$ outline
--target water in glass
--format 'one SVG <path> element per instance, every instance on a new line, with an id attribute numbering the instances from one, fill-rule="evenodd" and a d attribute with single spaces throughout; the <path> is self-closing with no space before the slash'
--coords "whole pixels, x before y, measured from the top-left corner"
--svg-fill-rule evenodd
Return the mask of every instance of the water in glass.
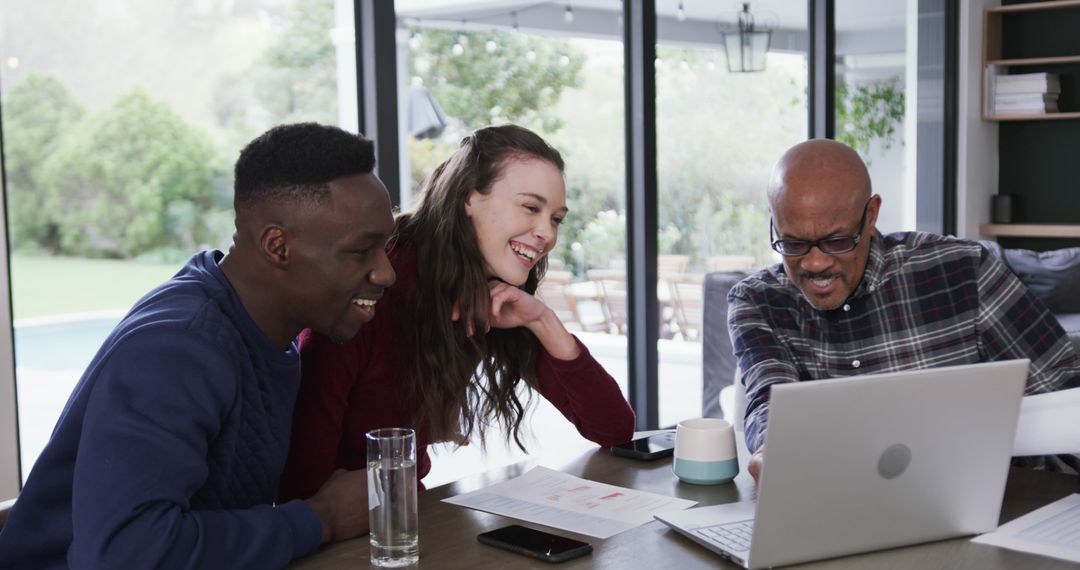
<path id="1" fill-rule="evenodd" d="M 399 567 L 415 564 L 419 559 L 416 461 L 396 457 L 389 457 L 368 463 L 368 479 L 369 491 L 371 562 L 373 566 L 386 567 Z"/>

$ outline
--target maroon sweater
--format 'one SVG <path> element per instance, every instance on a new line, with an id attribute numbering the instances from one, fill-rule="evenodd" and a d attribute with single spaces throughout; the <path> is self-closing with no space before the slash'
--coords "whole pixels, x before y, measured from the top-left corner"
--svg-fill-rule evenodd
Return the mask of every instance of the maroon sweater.
<path id="1" fill-rule="evenodd" d="M 400 338 L 399 320 L 407 317 L 403 313 L 405 296 L 416 280 L 416 263 L 414 249 L 400 245 L 388 253 L 397 274 L 397 282 L 376 305 L 376 316 L 350 341 L 340 344 L 308 329 L 300 334 L 302 381 L 295 409 L 291 448 L 281 483 L 280 499 L 307 498 L 313 495 L 337 468 L 352 469 L 366 468 L 365 432 L 384 427 L 412 427 L 413 411 L 420 402 L 403 400 L 406 372 L 402 365 L 405 339 Z M 588 439 L 600 445 L 612 445 L 630 440 L 634 427 L 634 414 L 614 380 L 578 340 L 581 355 L 572 360 L 559 360 L 541 349 L 536 363 L 540 394 L 552 403 Z M 430 459 L 427 452 L 428 438 L 423 429 L 417 429 L 418 477 L 422 479 L 430 470 Z"/>

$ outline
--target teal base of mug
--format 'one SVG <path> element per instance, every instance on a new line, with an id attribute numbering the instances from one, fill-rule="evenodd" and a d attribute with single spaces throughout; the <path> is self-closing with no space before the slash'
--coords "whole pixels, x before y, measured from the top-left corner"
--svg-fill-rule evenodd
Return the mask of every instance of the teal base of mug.
<path id="1" fill-rule="evenodd" d="M 703 485 L 721 484 L 731 481 L 739 472 L 738 460 L 734 458 L 722 461 L 696 461 L 676 458 L 673 460 L 672 469 L 675 475 L 682 481 L 689 483 Z"/>

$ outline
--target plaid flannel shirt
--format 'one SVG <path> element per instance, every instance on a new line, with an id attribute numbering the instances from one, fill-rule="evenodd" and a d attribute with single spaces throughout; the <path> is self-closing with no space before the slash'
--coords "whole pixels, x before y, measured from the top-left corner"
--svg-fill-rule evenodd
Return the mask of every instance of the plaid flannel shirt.
<path id="1" fill-rule="evenodd" d="M 838 308 L 826 311 L 813 309 L 779 263 L 744 279 L 729 292 L 728 325 L 747 396 L 745 435 L 748 448 L 755 451 L 764 443 L 772 384 L 1022 358 L 1031 360 L 1026 395 L 1080 386 L 1080 360 L 1059 323 L 1007 267 L 976 242 L 917 232 L 884 235 L 874 232 L 863 278 L 855 292 Z"/>

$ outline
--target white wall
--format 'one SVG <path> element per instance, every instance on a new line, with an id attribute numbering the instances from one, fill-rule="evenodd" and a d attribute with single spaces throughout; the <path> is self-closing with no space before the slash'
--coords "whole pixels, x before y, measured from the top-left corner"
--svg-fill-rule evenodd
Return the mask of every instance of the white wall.
<path id="1" fill-rule="evenodd" d="M 958 214 L 957 227 L 958 236 L 975 239 L 980 237 L 978 228 L 979 224 L 988 222 L 990 217 L 990 197 L 998 191 L 999 162 L 998 151 L 998 123 L 981 120 L 982 54 L 982 11 L 985 7 L 1000 5 L 998 0 L 960 0 L 959 74 L 958 108 L 957 191 Z"/>
<path id="2" fill-rule="evenodd" d="M 876 225 L 878 231 L 884 233 L 915 230 L 914 207 L 916 195 L 908 190 L 908 179 L 915 178 L 908 173 L 914 170 L 905 167 L 907 147 L 914 147 L 915 143 L 914 139 L 905 139 L 905 127 L 902 125 L 897 128 L 897 139 L 889 150 L 884 150 L 881 142 L 876 140 L 871 143 L 868 168 L 871 178 L 873 191 L 882 197 L 882 205 Z M 905 119 L 904 123 L 913 122 Z"/>

